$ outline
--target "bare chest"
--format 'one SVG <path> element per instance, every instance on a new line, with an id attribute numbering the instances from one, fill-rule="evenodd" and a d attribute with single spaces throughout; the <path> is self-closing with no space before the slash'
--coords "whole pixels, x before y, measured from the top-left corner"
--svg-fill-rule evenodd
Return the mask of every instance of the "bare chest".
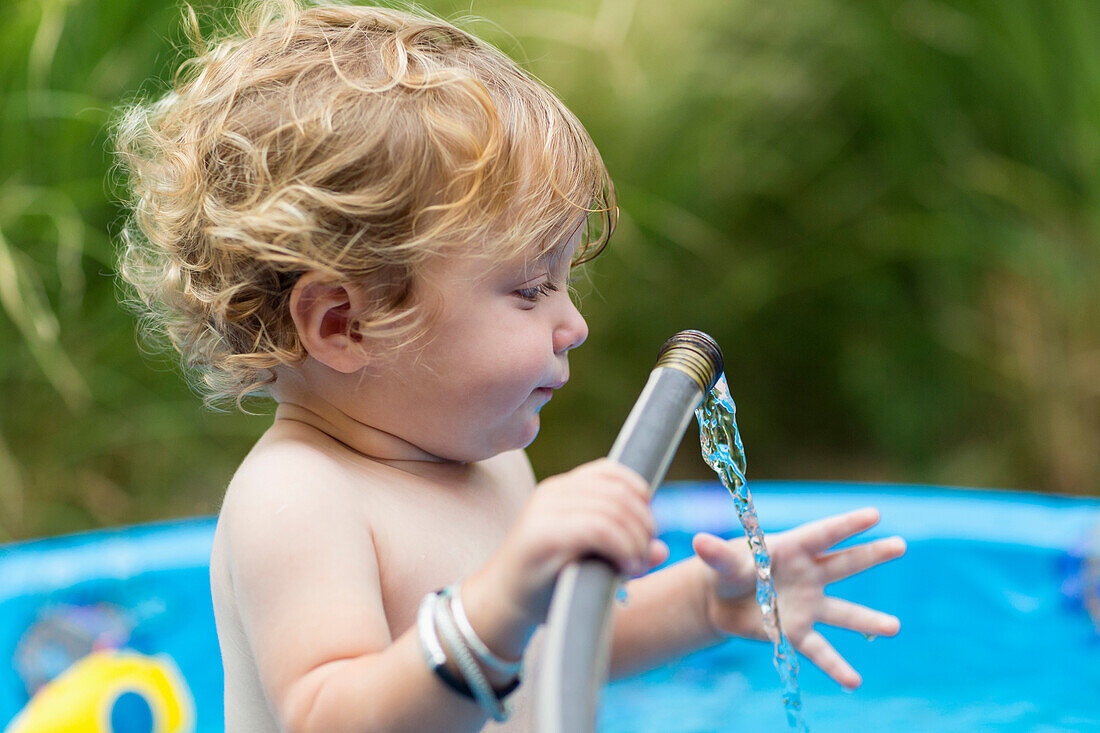
<path id="1" fill-rule="evenodd" d="M 402 502 L 386 503 L 384 522 L 376 516 L 371 521 L 380 574 L 382 598 L 392 637 L 396 638 L 413 624 L 419 602 L 426 593 L 460 582 L 481 567 L 498 548 L 521 511 L 527 492 L 487 490 L 465 492 L 426 491 L 404 496 Z M 379 502 L 375 502 L 375 512 L 382 511 Z"/>
<path id="2" fill-rule="evenodd" d="M 471 510 L 445 501 L 430 506 L 403 504 L 400 521 L 390 522 L 385 530 L 374 532 L 381 575 L 383 601 L 392 637 L 396 638 L 415 623 L 416 610 L 424 594 L 461 581 L 479 569 L 499 547 L 523 507 L 524 492 Z M 533 730 L 531 697 L 541 644 L 540 634 L 536 633 L 527 649 L 525 667 L 527 680 L 511 698 L 513 716 L 504 724 L 487 723 L 484 730 L 505 733 L 525 733 Z M 391 531 L 399 526 L 402 531 Z"/>

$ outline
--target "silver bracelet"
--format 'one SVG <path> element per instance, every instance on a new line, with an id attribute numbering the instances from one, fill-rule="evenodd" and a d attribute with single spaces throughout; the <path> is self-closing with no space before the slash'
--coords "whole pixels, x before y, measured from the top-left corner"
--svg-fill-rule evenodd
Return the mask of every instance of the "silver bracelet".
<path id="1" fill-rule="evenodd" d="M 470 623 L 464 609 L 461 597 L 461 583 L 448 589 L 445 595 L 449 596 L 452 614 L 456 625 L 464 640 L 476 658 L 482 665 L 503 675 L 514 676 L 522 674 L 523 659 L 513 662 L 507 661 L 494 654 L 480 638 Z"/>
<path id="2" fill-rule="evenodd" d="M 435 606 L 435 621 L 444 645 L 452 652 L 464 679 L 478 703 L 488 715 L 498 722 L 507 720 L 510 712 L 496 695 L 461 636 L 449 611 L 450 605 L 445 602 Z"/>
<path id="3" fill-rule="evenodd" d="M 430 668 L 446 662 L 446 655 L 435 632 L 434 613 L 436 603 L 438 598 L 435 593 L 428 593 L 423 598 L 418 608 L 416 623 L 422 653 Z"/>
<path id="4" fill-rule="evenodd" d="M 422 653 L 429 669 L 454 692 L 473 701 L 475 698 L 467 683 L 455 676 L 447 667 L 447 655 L 440 642 L 436 629 L 435 618 L 440 599 L 437 593 L 429 593 L 423 599 L 418 609 L 416 626 Z"/>

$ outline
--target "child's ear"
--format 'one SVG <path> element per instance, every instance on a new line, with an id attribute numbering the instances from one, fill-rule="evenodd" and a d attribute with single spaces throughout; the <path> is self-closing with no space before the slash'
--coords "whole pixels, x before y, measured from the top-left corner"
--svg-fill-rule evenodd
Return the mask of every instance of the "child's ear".
<path id="1" fill-rule="evenodd" d="M 366 365 L 368 355 L 362 344 L 362 336 L 350 327 L 353 314 L 362 313 L 365 305 L 361 289 L 350 284 L 335 282 L 319 273 L 311 272 L 303 275 L 294 286 L 290 300 L 291 314 L 304 349 L 316 360 L 341 373 L 354 373 Z"/>

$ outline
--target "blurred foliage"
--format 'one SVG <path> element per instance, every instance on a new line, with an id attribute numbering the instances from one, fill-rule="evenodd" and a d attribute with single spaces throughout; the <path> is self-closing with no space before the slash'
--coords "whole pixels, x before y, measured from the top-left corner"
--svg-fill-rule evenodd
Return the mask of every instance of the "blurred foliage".
<path id="1" fill-rule="evenodd" d="M 572 356 L 574 380 L 544 411 L 544 432 L 529 451 L 543 476 L 606 452 L 666 337 L 687 326 L 708 331 L 722 343 L 753 477 L 912 481 L 1100 493 L 1100 220 L 1100 5 L 1066 0 L 772 0 L 489 1 L 425 4 L 445 16 L 476 14 L 470 27 L 521 60 L 560 94 L 589 128 L 619 186 L 623 218 L 616 239 L 578 287 L 592 329 L 588 344 Z M 0 540 L 217 510 L 222 488 L 268 418 L 205 412 L 174 371 L 172 357 L 140 353 L 131 317 L 117 303 L 112 247 L 121 216 L 106 131 L 115 107 L 130 96 L 161 91 L 181 57 L 180 8 L 162 0 L 11 0 L 0 5 L 0 320 Z M 669 474 L 675 478 L 707 476 L 690 436 Z M 206 17 L 220 13 L 211 3 L 196 3 Z"/>

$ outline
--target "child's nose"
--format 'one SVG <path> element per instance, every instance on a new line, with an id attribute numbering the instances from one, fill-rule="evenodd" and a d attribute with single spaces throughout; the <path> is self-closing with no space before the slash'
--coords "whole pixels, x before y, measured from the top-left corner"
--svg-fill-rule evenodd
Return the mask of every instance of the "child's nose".
<path id="1" fill-rule="evenodd" d="M 556 354 L 563 354 L 581 345 L 586 340 L 588 333 L 588 325 L 570 297 L 566 299 L 567 304 L 565 313 L 561 321 L 555 329 L 553 337 L 554 343 L 554 350 Z"/>

